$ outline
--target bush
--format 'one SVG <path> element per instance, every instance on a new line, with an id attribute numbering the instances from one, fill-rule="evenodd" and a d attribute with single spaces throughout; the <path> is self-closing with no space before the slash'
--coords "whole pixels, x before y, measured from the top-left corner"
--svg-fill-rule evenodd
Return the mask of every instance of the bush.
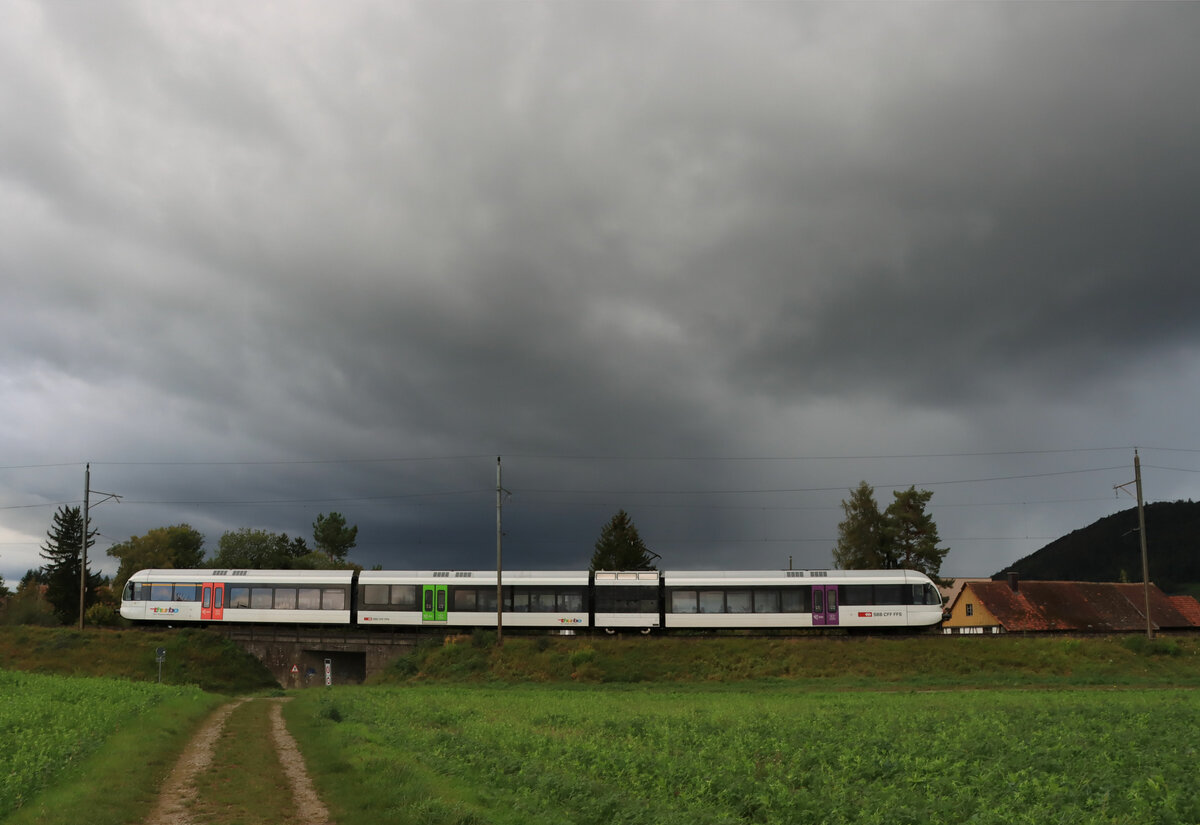
<path id="1" fill-rule="evenodd" d="M 1177 641 L 1169 638 L 1157 638 L 1152 640 L 1140 635 L 1134 635 L 1123 641 L 1124 646 L 1136 654 L 1146 656 L 1179 656 L 1181 651 Z"/>
<path id="2" fill-rule="evenodd" d="M 116 626 L 120 623 L 120 617 L 111 605 L 97 603 L 88 608 L 85 614 L 85 624 L 91 626 L 111 627 Z"/>

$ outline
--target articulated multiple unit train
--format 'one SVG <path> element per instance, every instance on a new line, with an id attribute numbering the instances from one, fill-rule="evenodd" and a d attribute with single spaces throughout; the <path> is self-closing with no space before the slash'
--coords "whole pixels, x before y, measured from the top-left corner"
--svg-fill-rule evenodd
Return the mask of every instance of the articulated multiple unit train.
<path id="1" fill-rule="evenodd" d="M 631 630 L 812 628 L 884 629 L 931 627 L 942 620 L 942 599 L 932 581 L 922 573 L 905 570 L 868 571 L 784 570 L 772 571 L 503 571 L 503 625 L 508 628 Z M 121 616 L 138 622 L 191 623 L 252 623 L 454 628 L 495 627 L 497 623 L 497 571 L 422 571 L 194 570 L 154 569 L 136 572 L 122 593 Z"/>

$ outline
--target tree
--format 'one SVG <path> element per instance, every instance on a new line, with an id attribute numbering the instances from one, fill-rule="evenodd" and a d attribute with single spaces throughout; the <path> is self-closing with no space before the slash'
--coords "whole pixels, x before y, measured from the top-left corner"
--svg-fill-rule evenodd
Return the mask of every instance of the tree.
<path id="1" fill-rule="evenodd" d="M 6 602 L 0 613 L 0 623 L 7 625 L 28 625 L 51 626 L 58 623 L 53 607 L 44 596 L 45 585 L 40 581 L 41 573 L 30 570 L 23 576 L 16 592 Z"/>
<path id="2" fill-rule="evenodd" d="M 919 491 L 914 487 L 893 493 L 895 499 L 882 514 L 875 500 L 873 489 L 864 480 L 842 504 L 846 519 L 839 524 L 838 542 L 833 552 L 835 566 L 842 569 L 907 569 L 920 571 L 939 581 L 940 568 L 949 548 L 937 546 L 940 541 L 936 525 L 926 508 L 932 496 L 932 491 Z"/>
<path id="3" fill-rule="evenodd" d="M 596 543 L 590 567 L 591 571 L 600 570 L 656 570 L 653 560 L 659 557 L 647 548 L 628 514 L 621 508 L 602 529 L 600 536 Z"/>
<path id="4" fill-rule="evenodd" d="M 47 533 L 47 544 L 42 547 L 41 555 L 46 561 L 43 570 L 47 587 L 46 598 L 53 606 L 55 615 L 63 624 L 70 625 L 78 622 L 80 606 L 80 547 L 83 534 L 83 519 L 80 508 L 61 506 L 55 514 L 51 528 Z M 102 576 L 88 572 L 86 579 L 84 609 L 94 602 L 95 589 L 102 583 Z M 87 533 L 87 547 L 93 546 L 96 531 L 92 530 Z"/>
<path id="5" fill-rule="evenodd" d="M 317 549 L 327 554 L 331 560 L 344 561 L 348 551 L 356 545 L 357 526 L 347 527 L 345 518 L 339 512 L 331 512 L 327 515 L 319 514 L 313 525 L 313 539 Z"/>
<path id="6" fill-rule="evenodd" d="M 942 563 L 949 548 L 938 548 L 940 540 L 936 524 L 926 510 L 933 493 L 927 490 L 917 491 L 914 485 L 906 490 L 894 492 L 894 500 L 885 513 L 888 529 L 888 538 L 899 567 L 923 572 L 936 580 Z"/>
<path id="7" fill-rule="evenodd" d="M 111 546 L 107 551 L 108 556 L 120 559 L 120 565 L 112 585 L 113 593 L 120 593 L 126 581 L 136 572 L 143 569 L 183 569 L 201 567 L 204 559 L 204 536 L 188 524 L 153 528 L 142 536 L 132 536 L 129 540 Z"/>
<path id="8" fill-rule="evenodd" d="M 228 531 L 219 538 L 217 555 L 207 561 L 208 566 L 227 568 L 252 569 L 291 569 L 296 567 L 296 560 L 308 554 L 307 546 L 302 538 L 291 539 L 287 534 L 258 529 L 241 528 L 236 531 Z"/>
<path id="9" fill-rule="evenodd" d="M 839 523 L 837 544 L 833 552 L 835 566 L 841 569 L 890 569 L 896 566 L 889 554 L 885 517 L 879 510 L 872 487 L 864 480 L 851 494 L 850 499 L 842 502 L 845 520 Z"/>

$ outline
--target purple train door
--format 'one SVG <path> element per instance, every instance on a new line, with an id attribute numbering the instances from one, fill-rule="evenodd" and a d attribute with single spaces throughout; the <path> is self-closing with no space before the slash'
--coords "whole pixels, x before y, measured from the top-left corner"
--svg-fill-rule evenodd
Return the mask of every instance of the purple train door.
<path id="1" fill-rule="evenodd" d="M 837 585 L 814 585 L 812 589 L 812 621 L 814 626 L 839 626 L 838 601 Z"/>

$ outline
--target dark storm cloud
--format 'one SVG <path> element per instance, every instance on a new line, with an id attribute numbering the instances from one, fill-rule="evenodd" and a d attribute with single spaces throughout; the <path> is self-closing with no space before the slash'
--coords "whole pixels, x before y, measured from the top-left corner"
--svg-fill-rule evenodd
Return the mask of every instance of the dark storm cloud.
<path id="1" fill-rule="evenodd" d="M 187 519 L 216 542 L 223 530 L 247 525 L 307 535 L 315 515 L 335 508 L 360 525 L 361 562 L 486 567 L 493 548 L 495 454 L 506 454 L 513 553 L 530 567 L 582 563 L 602 523 L 620 506 L 684 566 L 827 564 L 843 495 L 863 477 L 879 485 L 1025 475 L 1095 467 L 1085 489 L 940 485 L 933 501 L 961 572 L 987 572 L 1112 509 L 1112 502 L 1031 513 L 1006 503 L 1092 497 L 1126 478 L 1106 452 L 1012 460 L 960 454 L 1146 443 L 1191 446 L 1198 301 L 1195 231 L 1197 112 L 1191 102 L 1200 14 L 1193 5 L 517 3 L 47 7 L 12 0 L 0 38 L 0 268 L 4 269 L 2 466 L 71 465 L 0 473 L 0 505 L 47 504 L 79 497 L 83 460 L 95 461 L 96 485 L 127 496 L 102 511 L 112 541 Z M 31 565 L 53 508 L 0 510 L 5 576 Z M 891 462 L 813 456 L 959 455 Z M 1164 496 L 1190 490 L 1186 473 L 1164 486 Z"/>

